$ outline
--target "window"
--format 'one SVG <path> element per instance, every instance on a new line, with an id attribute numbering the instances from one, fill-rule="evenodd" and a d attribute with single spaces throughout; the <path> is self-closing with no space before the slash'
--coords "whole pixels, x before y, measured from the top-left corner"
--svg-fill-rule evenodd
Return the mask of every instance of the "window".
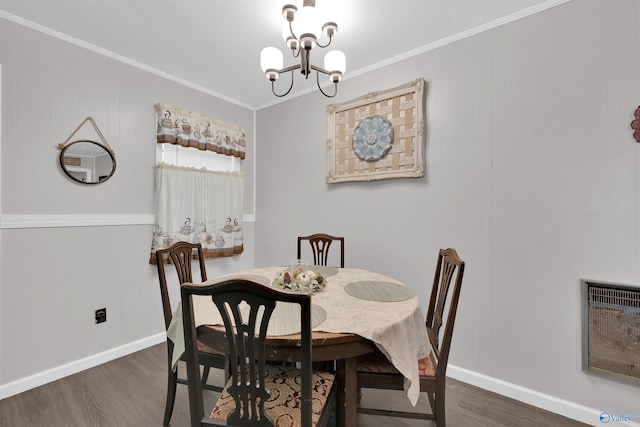
<path id="1" fill-rule="evenodd" d="M 169 144 L 156 144 L 156 164 L 165 163 L 182 167 L 205 168 L 211 171 L 232 171 L 236 172 L 240 171 L 240 159 L 236 157 L 220 154 L 209 151 L 204 151 L 192 148 Z"/>
<path id="2" fill-rule="evenodd" d="M 154 251 L 166 248 L 179 241 L 202 244 L 205 258 L 232 256 L 243 252 L 243 225 L 244 175 L 240 168 L 240 161 L 245 155 L 244 132 L 242 128 L 162 103 L 156 104 L 158 132 L 156 141 L 155 194 L 155 218 L 150 263 L 155 262 Z"/>

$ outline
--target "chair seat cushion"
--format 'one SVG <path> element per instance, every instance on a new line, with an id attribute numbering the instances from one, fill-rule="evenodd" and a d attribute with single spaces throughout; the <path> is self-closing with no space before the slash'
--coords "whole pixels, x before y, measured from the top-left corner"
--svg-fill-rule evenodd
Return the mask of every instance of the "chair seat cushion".
<path id="1" fill-rule="evenodd" d="M 359 357 L 357 361 L 357 372 L 388 374 L 401 375 L 399 371 L 389 361 L 381 352 L 377 351 Z M 418 360 L 419 375 L 423 377 L 425 376 L 430 377 L 435 376 L 435 370 L 432 361 L 430 357 L 426 357 Z"/>
<path id="2" fill-rule="evenodd" d="M 265 369 L 266 387 L 270 392 L 270 398 L 264 403 L 265 411 L 276 427 L 288 427 L 301 426 L 300 398 L 301 370 L 282 366 L 268 365 Z M 316 426 L 322 413 L 335 380 L 334 375 L 326 372 L 314 371 L 312 378 L 312 398 L 313 404 L 312 425 Z M 211 413 L 209 418 L 220 419 L 226 419 L 235 409 L 235 401 L 227 391 L 233 379 L 230 379 Z"/>
<path id="3" fill-rule="evenodd" d="M 210 347 L 203 343 L 199 340 L 197 340 L 197 347 L 199 352 L 214 354 L 223 356 L 225 355 L 223 351 Z"/>

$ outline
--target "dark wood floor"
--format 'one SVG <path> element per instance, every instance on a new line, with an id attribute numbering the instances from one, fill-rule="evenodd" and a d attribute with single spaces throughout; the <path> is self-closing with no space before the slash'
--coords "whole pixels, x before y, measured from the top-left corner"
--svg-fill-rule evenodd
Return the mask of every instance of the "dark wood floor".
<path id="1" fill-rule="evenodd" d="M 154 427 L 162 425 L 166 384 L 166 348 L 163 343 L 136 353 L 0 401 L 0 426 L 13 427 L 74 427 L 108 426 L 121 427 Z M 586 425 L 454 380 L 449 380 L 447 384 L 447 409 L 448 427 L 581 427 Z M 394 427 L 435 426 L 435 423 L 422 421 L 358 415 L 358 427 Z M 363 404 L 380 407 L 408 405 L 406 398 L 399 392 L 375 391 L 364 390 L 363 395 Z M 175 427 L 189 426 L 189 419 L 186 387 L 179 384 L 177 398 L 171 425 Z M 428 404 L 422 397 L 417 406 L 425 411 Z M 208 400 L 214 401 L 217 396 L 215 392 L 208 392 Z"/>

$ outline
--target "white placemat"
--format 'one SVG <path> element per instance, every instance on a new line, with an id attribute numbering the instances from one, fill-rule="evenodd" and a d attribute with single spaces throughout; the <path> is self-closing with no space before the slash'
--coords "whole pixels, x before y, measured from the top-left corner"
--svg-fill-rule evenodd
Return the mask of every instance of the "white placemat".
<path id="1" fill-rule="evenodd" d="M 411 288 L 396 283 L 380 281 L 359 281 L 349 283 L 344 287 L 345 292 L 350 295 L 357 298 L 371 301 L 384 302 L 393 302 L 404 301 L 413 298 L 416 294 Z"/>
<path id="2" fill-rule="evenodd" d="M 293 303 L 285 303 L 277 302 L 269 323 L 267 330 L 267 335 L 272 336 L 277 336 L 294 334 L 299 333 L 301 329 L 300 324 L 300 305 Z M 321 307 L 312 303 L 312 328 L 316 327 L 326 319 L 326 311 Z M 244 320 L 248 319 L 249 313 L 249 307 L 247 304 L 241 311 Z"/>

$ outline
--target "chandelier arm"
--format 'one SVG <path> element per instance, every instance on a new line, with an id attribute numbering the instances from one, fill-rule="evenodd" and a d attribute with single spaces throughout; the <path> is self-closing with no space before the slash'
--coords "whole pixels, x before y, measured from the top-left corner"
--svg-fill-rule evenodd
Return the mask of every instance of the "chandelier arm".
<path id="1" fill-rule="evenodd" d="M 321 48 L 325 48 L 329 46 L 331 44 L 332 40 L 332 36 L 328 36 L 329 38 L 328 42 L 324 45 L 321 44 L 317 41 L 316 40 L 316 45 Z"/>
<path id="2" fill-rule="evenodd" d="M 323 90 L 320 84 L 319 77 L 320 72 L 327 74 L 324 70 L 314 66 L 311 67 L 315 70 L 316 70 L 317 82 L 317 86 L 320 91 L 325 97 L 332 98 L 336 96 L 337 92 L 337 83 L 334 83 L 334 94 L 330 95 L 323 91 Z"/>
<path id="3" fill-rule="evenodd" d="M 310 69 L 312 69 L 316 71 L 318 73 L 322 73 L 326 75 L 330 75 L 331 73 L 331 72 L 320 67 L 310 64 Z"/>
<path id="4" fill-rule="evenodd" d="M 296 70 L 301 68 L 301 64 L 297 64 L 292 66 L 291 66 L 283 68 L 284 69 L 277 70 L 278 73 L 281 74 L 291 71 Z"/>
<path id="5" fill-rule="evenodd" d="M 289 31 L 291 35 L 295 40 L 295 49 L 294 47 L 290 47 L 292 52 L 293 57 L 296 58 L 300 56 L 300 53 L 302 49 L 300 41 L 298 37 L 294 34 L 292 26 L 292 21 L 288 21 L 289 29 Z M 288 42 L 287 45 L 289 45 Z"/>
<path id="6" fill-rule="evenodd" d="M 291 83 L 289 88 L 285 93 L 281 94 L 277 94 L 275 91 L 275 80 L 271 80 L 272 86 L 272 93 L 277 97 L 283 97 L 289 94 L 292 89 L 294 82 L 294 74 L 293 70 L 297 68 L 299 68 L 299 66 L 295 66 L 297 67 L 287 67 L 290 69 L 284 69 L 291 72 Z"/>
<path id="7" fill-rule="evenodd" d="M 299 37 L 294 34 L 292 23 L 294 21 L 288 21 L 289 29 L 291 36 L 292 36 L 297 40 L 299 41 Z"/>

